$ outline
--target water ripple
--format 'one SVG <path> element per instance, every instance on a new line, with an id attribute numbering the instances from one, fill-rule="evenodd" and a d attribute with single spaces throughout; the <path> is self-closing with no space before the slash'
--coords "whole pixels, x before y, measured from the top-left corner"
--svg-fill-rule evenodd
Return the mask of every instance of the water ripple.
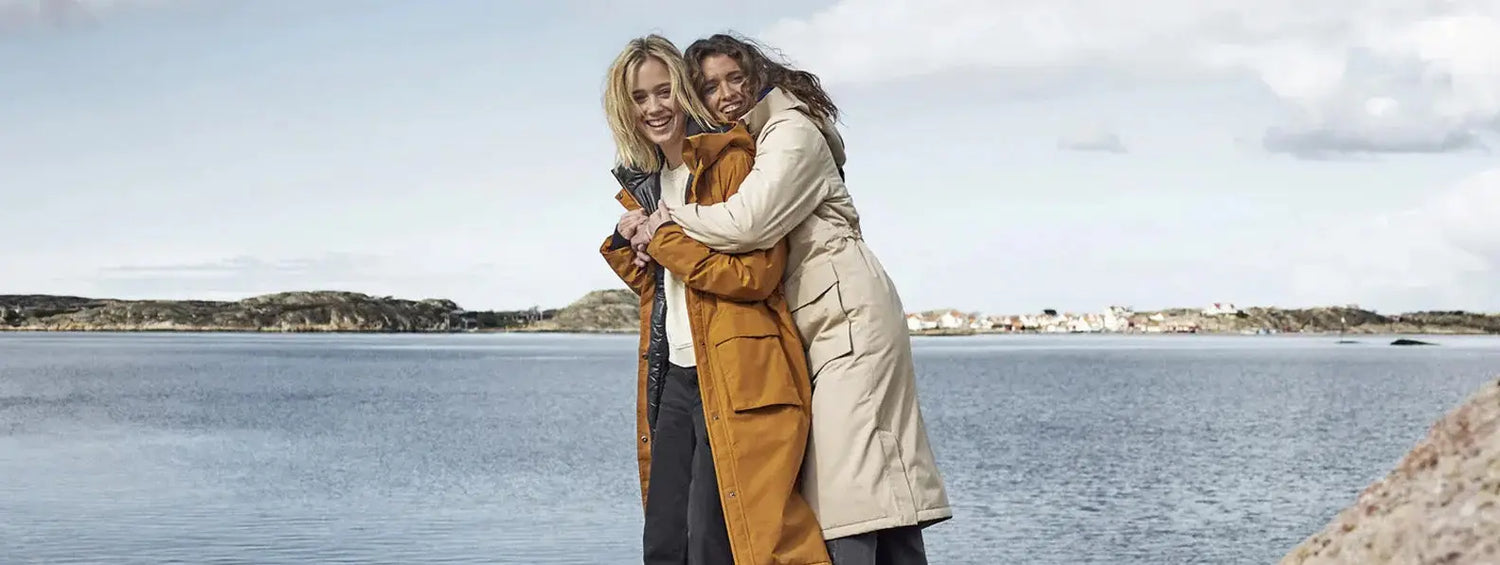
<path id="1" fill-rule="evenodd" d="M 634 380 L 630 337 L 372 336 L 0 336 L 0 546 L 0 563 L 638 563 L 641 512 L 634 460 Z M 958 518 L 926 532 L 933 563 L 1124 564 L 1270 562 L 1320 526 L 1421 437 L 1430 422 L 1484 380 L 1500 358 L 1497 341 L 1469 340 L 1449 350 L 1350 349 L 1297 338 L 1140 340 L 1062 338 L 917 340 L 923 404 Z"/>

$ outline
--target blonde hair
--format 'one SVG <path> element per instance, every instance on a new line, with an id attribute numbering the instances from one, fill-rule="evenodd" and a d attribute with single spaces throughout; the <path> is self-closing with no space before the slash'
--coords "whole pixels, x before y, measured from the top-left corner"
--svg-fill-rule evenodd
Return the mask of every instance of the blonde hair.
<path id="1" fill-rule="evenodd" d="M 631 95 L 629 83 L 639 67 L 650 59 L 658 60 L 667 67 L 670 76 L 672 96 L 680 111 L 684 111 L 688 118 L 706 126 L 717 125 L 717 121 L 701 99 L 689 79 L 686 62 L 678 49 L 668 39 L 656 34 L 631 40 L 609 68 L 603 98 L 604 111 L 615 142 L 617 163 L 634 169 L 650 172 L 660 171 L 663 165 L 659 149 L 639 129 L 636 104 Z"/>

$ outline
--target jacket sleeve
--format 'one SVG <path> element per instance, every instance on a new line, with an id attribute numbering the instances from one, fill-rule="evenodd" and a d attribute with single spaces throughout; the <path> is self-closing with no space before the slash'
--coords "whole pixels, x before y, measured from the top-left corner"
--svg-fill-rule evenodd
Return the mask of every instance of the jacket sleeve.
<path id="1" fill-rule="evenodd" d="M 691 237 L 680 225 L 670 222 L 659 228 L 646 251 L 659 264 L 683 280 L 686 286 L 731 300 L 742 301 L 760 301 L 769 298 L 780 285 L 787 261 L 787 245 L 780 240 L 768 249 L 732 254 L 717 251 Z M 750 157 L 747 151 L 726 154 L 715 166 L 716 182 L 724 183 L 723 190 L 730 191 L 751 173 Z"/>
<path id="2" fill-rule="evenodd" d="M 639 296 L 650 286 L 654 284 L 653 273 L 649 268 L 638 267 L 634 264 L 635 254 L 628 240 L 616 232 L 609 237 L 601 246 L 600 251 L 608 264 L 627 286 Z"/>
<path id="3" fill-rule="evenodd" d="M 686 286 L 731 300 L 749 302 L 768 299 L 780 285 L 787 258 L 786 244 L 781 242 L 769 249 L 740 254 L 726 254 L 715 251 L 687 235 L 679 225 L 665 224 L 657 232 L 647 251 L 656 262 L 683 280 Z"/>
<path id="4" fill-rule="evenodd" d="M 753 168 L 741 183 L 738 192 L 722 203 L 708 206 L 690 204 L 672 209 L 671 217 L 688 236 L 718 251 L 737 253 L 771 248 L 811 214 L 826 196 L 825 165 L 834 159 L 822 133 L 813 122 L 797 114 L 769 122 L 757 145 Z"/>

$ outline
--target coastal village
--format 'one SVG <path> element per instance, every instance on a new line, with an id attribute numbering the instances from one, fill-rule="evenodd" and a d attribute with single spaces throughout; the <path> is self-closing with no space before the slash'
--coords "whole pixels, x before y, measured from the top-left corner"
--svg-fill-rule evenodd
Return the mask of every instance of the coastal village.
<path id="1" fill-rule="evenodd" d="M 1243 317 L 1245 312 L 1231 303 L 1213 303 L 1197 311 L 1188 309 L 1169 311 L 1139 313 L 1126 306 L 1112 306 L 1100 312 L 1081 313 L 1061 312 L 1049 309 L 1036 314 L 1008 315 L 987 315 L 979 313 L 966 313 L 956 310 L 945 310 L 907 314 L 907 325 L 910 332 L 922 334 L 986 333 L 1198 333 L 1202 328 L 1204 318 Z M 1275 333 L 1275 330 L 1256 329 L 1247 333 Z"/>

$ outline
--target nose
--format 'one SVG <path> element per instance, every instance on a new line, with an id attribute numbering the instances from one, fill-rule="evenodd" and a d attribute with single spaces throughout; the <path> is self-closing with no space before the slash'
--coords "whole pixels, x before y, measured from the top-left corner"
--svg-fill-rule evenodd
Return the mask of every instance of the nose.
<path id="1" fill-rule="evenodd" d="M 649 115 L 657 114 L 666 109 L 663 101 L 657 97 L 653 96 L 649 97 L 643 108 L 645 114 Z"/>

